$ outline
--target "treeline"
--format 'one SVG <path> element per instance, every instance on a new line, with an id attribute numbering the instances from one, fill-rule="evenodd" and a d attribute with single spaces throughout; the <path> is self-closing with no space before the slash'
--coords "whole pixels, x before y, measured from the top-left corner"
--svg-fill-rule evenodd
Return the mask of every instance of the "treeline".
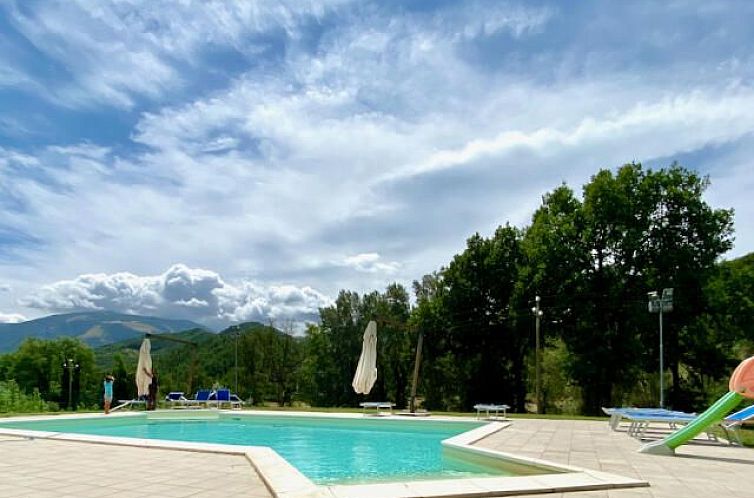
<path id="1" fill-rule="evenodd" d="M 95 357 L 92 349 L 75 339 L 65 337 L 53 340 L 44 340 L 33 338 L 26 339 L 16 352 L 0 355 L 0 411 L 52 411 L 74 407 L 98 407 L 100 402 L 102 377 L 95 365 Z"/>
<path id="2" fill-rule="evenodd" d="M 192 393 L 197 387 L 228 386 L 253 403 L 300 404 L 319 406 L 355 406 L 365 398 L 354 393 L 350 385 L 361 350 L 362 336 L 369 319 L 378 321 L 378 379 L 368 399 L 391 400 L 404 407 L 409 400 L 417 341 L 423 336 L 423 351 L 417 395 L 427 410 L 467 411 L 477 402 L 505 402 L 520 412 L 534 409 L 535 296 L 540 296 L 542 352 L 542 408 L 552 412 L 596 414 L 602 406 L 629 404 L 652 406 L 658 403 L 659 352 L 658 315 L 647 312 L 647 292 L 674 288 L 674 310 L 664 315 L 667 403 L 674 408 L 699 410 L 725 390 L 728 376 L 739 360 L 754 352 L 754 254 L 721 264 L 718 259 L 732 247 L 733 211 L 711 208 L 703 198 L 709 180 L 677 165 L 653 171 L 631 163 L 615 171 L 599 171 L 578 195 L 564 184 L 544 196 L 528 227 L 501 226 L 488 237 L 475 233 L 467 240 L 466 249 L 436 271 L 414 282 L 411 291 L 398 284 L 362 295 L 343 289 L 332 306 L 320 310 L 320 324 L 309 325 L 303 337 L 294 335 L 291 326 L 248 324 L 234 326 L 217 335 L 196 331 L 179 335 L 197 343 L 197 347 L 153 340 L 153 356 L 163 391 L 176 390 Z M 0 379 L 13 379 L 24 393 L 66 406 L 67 400 L 64 359 L 74 353 L 79 362 L 80 403 L 97 404 L 101 395 L 101 376 L 107 371 L 116 374 L 115 398 L 129 399 L 135 394 L 133 378 L 139 341 L 92 350 L 70 339 L 48 342 L 30 339 L 15 353 L 0 357 Z"/>
<path id="3" fill-rule="evenodd" d="M 303 356 L 303 338 L 255 322 L 231 327 L 218 334 L 197 330 L 152 336 L 152 362 L 160 381 L 160 392 L 183 391 L 188 397 L 199 388 L 230 387 L 251 404 L 273 402 L 282 405 L 300 401 L 299 386 Z M 75 339 L 63 338 L 48 341 L 29 337 L 16 352 L 0 355 L 0 412 L 49 411 L 72 409 L 99 409 L 102 403 L 104 374 L 113 374 L 116 379 L 113 388 L 115 400 L 127 400 L 136 398 L 135 373 L 142 337 L 94 349 Z M 191 345 L 169 340 L 174 338 L 195 343 Z"/>
<path id="4" fill-rule="evenodd" d="M 681 409 L 699 409 L 725 389 L 724 382 L 737 362 L 754 351 L 753 255 L 731 263 L 716 263 L 733 245 L 733 210 L 714 209 L 703 200 L 708 180 L 675 164 L 666 169 L 650 170 L 631 163 L 613 172 L 605 169 L 595 175 L 578 196 L 565 184 L 545 195 L 529 226 L 521 229 L 504 224 L 490 238 L 476 234 L 468 239 L 466 249 L 438 271 L 413 283 L 416 304 L 412 307 L 405 289 L 395 285 L 380 293 L 362 296 L 343 290 L 332 307 L 321 310 L 321 324 L 309 328 L 306 339 L 306 396 L 319 405 L 354 405 L 358 399 L 349 386 L 358 355 L 362 331 L 371 317 L 387 320 L 379 329 L 378 382 L 373 395 L 405 404 L 417 335 L 424 334 L 424 355 L 418 391 L 429 409 L 468 410 L 476 402 L 508 402 L 518 411 L 532 409 L 535 296 L 539 295 L 545 344 L 543 358 L 543 397 L 547 410 L 597 414 L 601 407 L 625 404 L 656 405 L 658 398 L 659 357 L 658 315 L 647 312 L 647 291 L 674 288 L 674 311 L 664 314 L 665 359 L 669 405 Z"/>

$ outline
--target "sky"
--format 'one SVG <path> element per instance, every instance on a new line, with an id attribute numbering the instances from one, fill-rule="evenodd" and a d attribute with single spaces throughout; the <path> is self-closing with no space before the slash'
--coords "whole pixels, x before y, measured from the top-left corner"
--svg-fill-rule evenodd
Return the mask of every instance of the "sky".
<path id="1" fill-rule="evenodd" d="M 475 231 L 488 236 L 500 224 L 527 225 L 543 194 L 565 181 L 577 191 L 596 171 L 634 161 L 658 168 L 676 161 L 711 178 L 706 200 L 715 208 L 735 208 L 736 242 L 728 258 L 754 251 L 754 167 L 754 2 L 745 1 L 391 1 L 306 0 L 249 2 L 122 0 L 0 1 L 0 322 L 15 322 L 54 313 L 100 309 L 194 320 L 216 328 L 247 320 L 305 323 L 344 289 L 365 292 L 384 289 L 390 282 L 410 283 L 448 263 Z"/>

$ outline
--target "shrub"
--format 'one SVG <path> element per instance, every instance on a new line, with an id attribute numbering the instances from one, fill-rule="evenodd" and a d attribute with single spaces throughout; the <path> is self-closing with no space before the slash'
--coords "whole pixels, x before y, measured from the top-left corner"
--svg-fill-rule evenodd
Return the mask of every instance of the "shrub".
<path id="1" fill-rule="evenodd" d="M 6 412 L 24 413 L 53 411 L 56 407 L 42 399 L 38 389 L 35 389 L 29 396 L 22 391 L 14 379 L 7 381 L 0 381 L 0 413 Z"/>

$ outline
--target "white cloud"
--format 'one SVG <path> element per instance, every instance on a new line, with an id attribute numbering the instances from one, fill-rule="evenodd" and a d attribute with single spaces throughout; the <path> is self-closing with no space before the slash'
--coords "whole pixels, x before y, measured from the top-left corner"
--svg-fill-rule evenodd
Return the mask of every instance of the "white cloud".
<path id="1" fill-rule="evenodd" d="M 38 50 L 71 72 L 72 82 L 60 77 L 46 89 L 46 97 L 69 106 L 90 106 L 94 103 L 128 108 L 133 106 L 137 96 L 156 98 L 187 83 L 179 72 L 187 66 L 195 68 L 203 63 L 198 59 L 202 50 L 218 47 L 228 47 L 242 53 L 253 54 L 257 43 L 250 37 L 283 28 L 288 37 L 297 38 L 300 23 L 321 18 L 328 10 L 348 2 L 342 0 L 294 1 L 227 2 L 216 0 L 197 0 L 173 3 L 169 7 L 146 0 L 130 0 L 126 2 L 104 1 L 94 4 L 84 0 L 46 2 L 21 9 L 12 4 L 6 5 L 8 20 Z M 31 80 L 21 70 L 10 67 L 0 71 L 0 84 Z"/>
<path id="2" fill-rule="evenodd" d="M 6 61 L 1 60 L 3 64 L 0 68 L 0 87 L 5 86 L 11 87 L 16 86 L 29 84 L 32 81 L 27 76 L 20 71 L 6 65 Z"/>
<path id="3" fill-rule="evenodd" d="M 705 197 L 714 206 L 734 207 L 735 238 L 733 250 L 725 258 L 740 257 L 754 250 L 754 231 L 750 223 L 751 215 L 754 211 L 754 198 L 751 194 L 754 189 L 754 176 L 751 162 L 751 158 L 754 153 L 754 135 L 742 138 L 740 146 L 724 152 L 720 158 L 714 162 L 721 168 L 714 174 L 714 179 Z"/>
<path id="4" fill-rule="evenodd" d="M 615 116 L 585 117 L 568 129 L 544 127 L 528 132 L 518 130 L 502 132 L 490 139 L 476 138 L 456 149 L 442 150 L 432 154 L 419 164 L 409 166 L 395 175 L 387 175 L 388 179 L 434 172 L 471 163 L 485 157 L 500 157 L 522 149 L 528 149 L 540 155 L 554 157 L 564 149 L 595 148 L 606 143 L 615 142 L 639 157 L 657 157 L 697 149 L 707 145 L 734 140 L 754 130 L 754 117 L 748 110 L 754 103 L 754 90 L 747 88 L 721 95 L 710 92 L 696 91 L 651 103 L 641 102 Z"/>
<path id="5" fill-rule="evenodd" d="M 343 263 L 346 266 L 351 267 L 361 272 L 370 273 L 380 273 L 391 274 L 397 272 L 400 267 L 399 262 L 381 262 L 381 256 L 377 253 L 363 253 L 352 256 L 346 257 Z"/>
<path id="6" fill-rule="evenodd" d="M 518 5 L 502 2 L 492 7 L 488 4 L 477 2 L 471 2 L 463 4 L 459 4 L 453 12 L 443 16 L 442 20 L 451 19 L 454 26 L 460 23 L 463 27 L 459 34 L 465 38 L 475 38 L 481 36 L 492 36 L 504 32 L 508 32 L 515 37 L 521 37 L 527 34 L 541 31 L 554 14 L 554 10 L 546 7 L 536 8 L 524 8 Z"/>
<path id="7" fill-rule="evenodd" d="M 226 282 L 214 271 L 190 267 L 177 263 L 160 275 L 144 276 L 125 272 L 110 274 L 84 274 L 74 279 L 55 282 L 44 286 L 20 301 L 23 306 L 47 312 L 62 312 L 86 310 L 110 310 L 120 312 L 196 320 L 214 326 L 225 326 L 235 322 L 247 320 L 265 321 L 281 319 L 299 321 L 316 319 L 318 308 L 331 304 L 331 299 L 309 287 L 300 288 L 293 285 L 261 286 L 245 281 L 234 284 Z"/>
<path id="8" fill-rule="evenodd" d="M 11 313 L 9 314 L 0 312 L 0 323 L 17 323 L 22 322 L 27 320 L 25 316 L 17 313 Z"/>
<path id="9" fill-rule="evenodd" d="M 319 308 L 331 305 L 333 301 L 321 293 L 309 287 L 297 287 L 290 285 L 271 286 L 265 289 L 245 281 L 240 287 L 229 287 L 217 292 L 222 297 L 224 309 L 224 316 L 231 321 L 240 321 L 249 320 L 260 321 L 292 319 L 314 321 L 318 320 L 318 312 Z"/>

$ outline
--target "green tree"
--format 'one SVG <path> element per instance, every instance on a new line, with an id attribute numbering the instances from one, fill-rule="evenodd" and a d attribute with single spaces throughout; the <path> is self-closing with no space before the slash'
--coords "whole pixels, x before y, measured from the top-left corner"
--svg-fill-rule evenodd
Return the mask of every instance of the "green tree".
<path id="1" fill-rule="evenodd" d="M 326 406 L 355 406 L 362 398 L 354 392 L 351 385 L 361 351 L 363 333 L 370 319 L 378 322 L 377 359 L 378 377 L 369 397 L 393 400 L 399 406 L 403 406 L 407 401 L 415 334 L 409 329 L 408 322 L 410 311 L 408 294 L 402 286 L 393 283 L 382 293 L 374 292 L 361 296 L 353 292 L 341 291 L 333 306 L 320 309 L 320 326 L 310 326 L 306 333 L 306 359 L 303 366 L 301 378 L 306 379 L 304 390 L 308 399 L 316 404 Z"/>
<path id="2" fill-rule="evenodd" d="M 79 399 L 86 407 L 98 404 L 102 395 L 100 383 L 101 379 L 95 368 L 94 355 L 91 349 L 76 339 L 65 337 L 49 341 L 32 338 L 26 339 L 15 353 L 8 354 L 6 378 L 15 380 L 21 390 L 28 395 L 37 390 L 44 400 L 67 404 L 68 385 L 63 385 L 63 364 L 68 359 L 73 359 L 79 366 L 80 392 Z"/>
<path id="3" fill-rule="evenodd" d="M 458 404 L 460 408 L 469 409 L 475 402 L 517 399 L 516 393 L 524 391 L 523 365 L 527 340 L 510 322 L 510 304 L 518 277 L 518 267 L 521 258 L 520 231 L 507 225 L 497 229 L 493 237 L 487 239 L 477 234 L 468 239 L 466 249 L 454 258 L 442 272 L 443 292 L 433 297 L 442 301 L 445 330 L 432 330 L 427 342 L 436 341 L 445 348 L 439 350 L 435 344 L 429 346 L 427 361 L 439 362 L 447 367 L 450 356 L 458 363 L 449 371 L 456 379 L 456 391 L 445 401 Z M 420 312 L 425 313 L 432 308 L 422 303 Z M 422 320 L 432 316 L 426 314 Z"/>
<path id="4" fill-rule="evenodd" d="M 742 359 L 754 354 L 754 281 L 754 252 L 737 259 L 723 262 L 715 267 L 703 290 L 706 305 L 702 313 L 688 325 L 685 340 L 688 348 L 683 358 L 689 382 L 694 390 L 705 400 L 715 397 L 723 387 L 719 384 L 726 382 L 731 372 Z"/>
<path id="5" fill-rule="evenodd" d="M 684 396 L 679 366 L 700 344 L 689 326 L 704 308 L 703 286 L 717 258 L 730 248 L 732 228 L 730 211 L 711 209 L 702 198 L 709 181 L 676 165 L 656 171 L 644 170 L 639 164 L 627 164 L 614 173 L 606 170 L 599 171 L 584 188 L 583 202 L 575 199 L 567 186 L 560 187 L 546 197 L 525 237 L 526 267 L 522 274 L 527 295 L 535 291 L 543 296 L 544 308 L 552 313 L 550 322 L 557 322 L 557 334 L 564 339 L 571 356 L 569 370 L 582 389 L 584 411 L 598 414 L 600 406 L 623 401 L 615 398 L 641 370 L 651 370 L 657 359 L 655 318 L 646 312 L 646 291 L 669 287 L 676 287 L 676 309 L 667 328 L 668 357 L 673 381 L 672 401 L 676 406 L 686 407 L 690 400 Z"/>
<path id="6" fill-rule="evenodd" d="M 703 197 L 710 180 L 673 163 L 669 168 L 656 171 L 649 170 L 642 179 L 640 191 L 643 195 L 642 201 L 650 205 L 650 214 L 646 229 L 645 243 L 639 258 L 641 267 L 645 270 L 647 290 L 653 290 L 668 287 L 675 287 L 674 310 L 667 320 L 668 363 L 672 379 L 671 402 L 676 407 L 690 409 L 694 406 L 698 393 L 681 374 L 681 363 L 689 364 L 693 356 L 698 355 L 698 348 L 707 349 L 706 341 L 699 341 L 694 323 L 707 307 L 704 289 L 706 283 L 714 273 L 716 260 L 732 247 L 733 210 L 714 209 L 707 204 Z M 648 339 L 646 333 L 641 342 L 652 344 Z"/>
<path id="7" fill-rule="evenodd" d="M 459 373 L 452 349 L 448 313 L 444 305 L 445 288 L 442 273 L 436 272 L 425 276 L 419 281 L 414 281 L 413 288 L 416 299 L 416 305 L 412 311 L 410 319 L 411 328 L 424 334 L 423 355 L 419 376 L 418 393 L 424 397 L 425 408 L 435 410 L 461 410 Z"/>

